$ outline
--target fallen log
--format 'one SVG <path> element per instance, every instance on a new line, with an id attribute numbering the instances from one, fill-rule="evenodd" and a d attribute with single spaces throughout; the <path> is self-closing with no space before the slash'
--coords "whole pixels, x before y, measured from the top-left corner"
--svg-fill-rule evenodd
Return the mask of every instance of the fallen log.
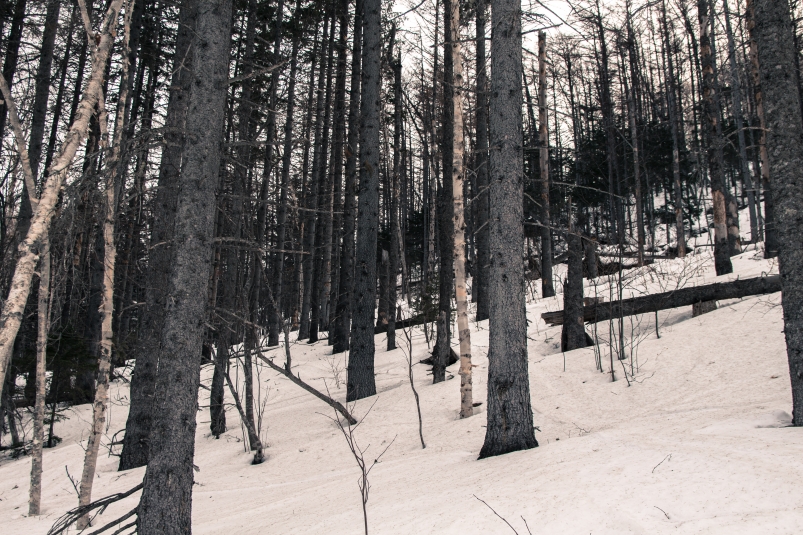
<path id="1" fill-rule="evenodd" d="M 350 425 L 355 425 L 357 421 L 342 404 L 311 386 L 287 369 L 279 366 L 269 359 L 257 352 L 256 356 L 274 370 L 282 374 L 294 383 L 311 394 L 320 399 L 337 411 L 346 418 Z"/>
<path id="2" fill-rule="evenodd" d="M 781 291 L 781 280 L 779 275 L 752 278 L 685 288 L 618 301 L 594 304 L 584 307 L 584 321 L 589 324 L 616 318 L 693 305 L 702 302 L 740 298 L 755 295 L 767 294 Z M 544 313 L 540 316 L 548 325 L 563 325 L 563 310 L 558 311 Z"/>
<path id="3" fill-rule="evenodd" d="M 418 315 L 413 317 L 402 319 L 404 320 L 396 320 L 395 325 L 395 329 L 397 330 L 410 327 L 422 325 L 429 322 L 434 321 L 434 319 L 427 319 L 422 315 Z M 387 332 L 387 322 L 381 323 L 375 327 L 375 334 L 379 334 Z"/>

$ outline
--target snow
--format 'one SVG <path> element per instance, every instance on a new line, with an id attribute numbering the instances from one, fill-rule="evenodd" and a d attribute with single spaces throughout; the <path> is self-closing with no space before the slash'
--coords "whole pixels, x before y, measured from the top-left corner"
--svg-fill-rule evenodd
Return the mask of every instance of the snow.
<path id="1" fill-rule="evenodd" d="M 377 396 L 357 403 L 352 412 L 364 421 L 354 433 L 369 462 L 396 438 L 371 473 L 368 518 L 370 533 L 463 534 L 513 533 L 491 507 L 520 533 L 546 534 L 701 533 L 705 534 L 796 534 L 803 523 L 803 428 L 789 427 L 791 400 L 779 294 L 722 302 L 718 310 L 692 319 L 690 310 L 663 311 L 659 316 L 661 338 L 657 338 L 652 314 L 625 324 L 627 361 L 614 360 L 616 382 L 611 382 L 609 349 L 602 343 L 603 374 L 596 370 L 593 348 L 560 353 L 560 327 L 546 327 L 539 314 L 562 308 L 562 296 L 529 302 L 529 370 L 538 448 L 480 461 L 476 459 L 484 438 L 485 404 L 470 419 L 460 420 L 457 364 L 448 370 L 456 378 L 434 386 L 424 365 L 415 365 L 415 383 L 421 398 L 425 449 L 421 449 L 413 394 L 409 386 L 404 349 L 385 352 L 385 335 L 376 336 Z M 244 448 L 243 433 L 235 407 L 227 408 L 228 432 L 217 441 L 209 433 L 208 390 L 200 390 L 195 463 L 198 467 L 193 505 L 193 533 L 361 534 L 362 512 L 357 483 L 359 472 L 328 406 L 262 365 L 258 374 L 264 406 L 262 433 L 268 445 L 266 462 L 255 467 Z M 80 442 L 89 430 L 90 406 L 79 406 L 68 412 L 69 420 L 55 424 L 63 443 L 44 452 L 43 516 L 26 518 L 30 458 L 0 459 L 0 531 L 4 534 L 45 534 L 56 518 L 78 503 L 64 466 L 77 479 L 84 457 Z M 626 270 L 623 294 L 632 295 L 727 279 L 714 277 L 709 247 L 683 260 L 662 261 L 639 270 Z M 345 355 L 334 355 L 325 342 L 292 344 L 294 371 L 321 390 L 327 387 L 338 400 L 345 401 Z M 95 498 L 126 490 L 140 482 L 145 469 L 116 472 L 117 458 L 106 456 L 103 446 L 93 493 Z M 485 401 L 488 333 L 487 322 L 472 322 L 475 401 Z M 778 271 L 753 248 L 734 259 L 735 279 Z M 118 380 L 112 389 L 113 404 L 106 442 L 125 424 L 127 385 Z M 109 508 L 95 523 L 99 526 L 136 506 L 139 494 Z M 413 362 L 429 355 L 422 331 L 413 331 Z M 598 293 L 607 297 L 615 276 L 595 280 Z M 627 384 L 622 373 L 631 366 L 631 346 L 635 376 Z M 208 365 L 202 372 L 203 384 L 210 385 L 212 370 Z M 267 353 L 283 363 L 283 347 Z M 599 335 L 608 337 L 608 324 L 598 324 Z"/>

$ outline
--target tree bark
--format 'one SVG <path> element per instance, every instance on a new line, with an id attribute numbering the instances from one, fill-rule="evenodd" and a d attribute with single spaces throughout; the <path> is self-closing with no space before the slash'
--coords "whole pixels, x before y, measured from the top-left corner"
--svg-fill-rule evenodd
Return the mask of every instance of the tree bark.
<path id="1" fill-rule="evenodd" d="M 215 196 L 220 167 L 231 34 L 232 0 L 198 0 L 196 4 L 198 15 L 196 33 L 198 41 L 193 51 L 193 70 L 186 124 L 188 133 L 179 184 L 182 194 L 178 200 L 174 235 L 175 253 L 169 278 L 168 303 L 161 335 L 161 355 L 171 356 L 160 360 L 153 407 L 154 417 L 151 438 L 151 453 L 144 479 L 144 487 L 138 510 L 138 533 L 143 535 L 162 534 L 168 535 L 189 534 L 191 530 L 193 463 L 200 361 L 204 330 L 205 308 L 207 304 L 216 207 Z"/>
<path id="2" fill-rule="evenodd" d="M 381 64 L 381 2 L 377 0 L 363 0 L 363 39 L 360 144 L 360 163 L 355 276 L 353 296 L 353 319 L 351 329 L 351 350 L 348 363 L 347 401 L 354 401 L 376 394 L 374 371 L 374 314 L 376 307 L 376 255 L 379 220 L 379 180 L 380 158 L 379 152 Z"/>
<path id="3" fill-rule="evenodd" d="M 352 67 L 350 83 L 348 118 L 348 130 L 346 142 L 346 166 L 345 170 L 346 180 L 344 188 L 344 223 L 342 243 L 339 291 L 337 296 L 336 321 L 332 334 L 333 340 L 333 353 L 345 352 L 349 347 L 349 337 L 352 313 L 351 301 L 353 296 L 354 272 L 356 192 L 358 148 L 357 144 L 360 138 L 360 93 L 362 42 L 362 0 L 355 0 L 355 14 L 352 50 Z"/>
<path id="4" fill-rule="evenodd" d="M 292 249 L 287 246 L 287 223 L 288 199 L 290 183 L 290 170 L 293 142 L 293 132 L 296 86 L 296 76 L 298 69 L 299 36 L 294 34 L 293 38 L 287 94 L 286 117 L 284 127 L 284 146 L 282 160 L 280 203 L 278 207 L 276 219 L 277 235 L 277 246 L 281 251 L 276 253 L 273 271 L 273 289 L 272 293 L 276 301 L 277 314 L 273 314 L 269 319 L 269 325 L 268 346 L 277 346 L 279 342 L 279 334 L 281 330 L 280 320 L 285 301 L 284 290 L 285 250 Z M 294 18 L 298 17 L 300 9 L 300 1 L 297 1 L 294 14 Z"/>
<path id="5" fill-rule="evenodd" d="M 789 5 L 786 0 L 753 0 L 755 26 L 754 33 L 757 46 L 767 132 L 767 146 L 770 150 L 770 173 L 773 178 L 772 191 L 777 227 L 779 265 L 782 284 L 782 299 L 784 326 L 792 389 L 793 411 L 793 426 L 803 426 L 803 305 L 803 250 L 800 243 L 803 230 L 803 186 L 798 178 L 803 164 L 803 126 L 799 112 L 801 103 L 797 89 L 798 79 L 794 66 L 795 49 Z"/>
<path id="6" fill-rule="evenodd" d="M 754 295 L 759 295 L 781 291 L 781 281 L 777 276 L 742 279 L 733 281 L 686 288 L 606 303 L 592 304 L 583 308 L 583 322 L 595 323 L 621 317 L 692 305 L 701 302 L 741 298 Z M 541 318 L 549 325 L 562 325 L 565 320 L 564 311 L 542 313 Z"/>
<path id="7" fill-rule="evenodd" d="M 116 209 L 117 173 L 121 169 L 118 165 L 121 155 L 125 126 L 125 104 L 127 100 L 128 84 L 128 69 L 131 22 L 131 3 L 127 3 L 125 11 L 122 72 L 115 124 L 114 143 L 106 167 L 105 192 L 103 210 L 103 267 L 102 296 L 100 310 L 101 333 L 98 360 L 98 369 L 93 406 L 93 424 L 88 440 L 80 486 L 79 499 L 79 506 L 84 507 L 90 504 L 100 443 L 106 424 L 106 414 L 109 397 L 109 378 L 111 370 L 113 335 L 114 291 L 116 255 L 115 232 Z M 103 138 L 108 139 L 106 112 L 104 102 L 100 101 L 98 108 L 100 112 L 98 120 Z M 78 518 L 77 525 L 78 529 L 84 529 L 91 523 L 88 514 Z M 102 147 L 108 142 L 101 141 Z"/>
<path id="8" fill-rule="evenodd" d="M 542 31 L 539 34 L 538 46 L 539 54 L 539 90 L 538 94 L 539 114 L 538 120 L 539 128 L 539 161 L 541 200 L 541 264 L 542 298 L 553 297 L 555 293 L 553 279 L 553 259 L 550 206 L 549 145 L 549 137 L 547 113 L 546 54 L 546 32 Z"/>
<path id="9" fill-rule="evenodd" d="M 444 47 L 443 70 L 443 112 L 442 139 L 443 179 L 438 191 L 438 246 L 440 258 L 439 267 L 439 290 L 436 343 L 433 353 L 433 384 L 446 380 L 446 369 L 451 340 L 451 298 L 453 290 L 454 264 L 454 249 L 453 190 L 452 171 L 454 147 L 454 61 L 452 43 L 452 35 L 451 4 L 459 0 L 444 0 Z"/>
<path id="10" fill-rule="evenodd" d="M 145 303 L 138 337 L 134 352 L 136 362 L 131 382 L 130 395 L 131 399 L 121 454 L 119 469 L 126 470 L 146 465 L 149 457 L 150 437 L 153 415 L 153 399 L 158 364 L 159 346 L 164 318 L 170 270 L 176 244 L 173 239 L 173 230 L 176 214 L 176 207 L 179 191 L 178 187 L 185 136 L 184 132 L 192 78 L 192 45 L 197 13 L 194 1 L 184 0 L 180 9 L 171 87 L 165 124 L 165 144 L 161 158 L 149 251 L 145 290 Z"/>
<path id="11" fill-rule="evenodd" d="M 452 97 L 453 113 L 453 158 L 451 168 L 452 172 L 453 214 L 454 239 L 453 243 L 455 292 L 456 300 L 456 315 L 460 349 L 460 363 L 459 374 L 461 379 L 460 392 L 461 399 L 460 410 L 460 418 L 473 416 L 472 368 L 471 359 L 471 341 L 468 317 L 468 299 L 466 285 L 465 229 L 464 182 L 464 135 L 463 112 L 463 62 L 460 35 L 460 3 L 454 0 L 448 3 L 451 12 L 446 14 L 451 18 L 449 42 L 452 51 L 454 88 Z"/>
<path id="12" fill-rule="evenodd" d="M 720 121 L 719 102 L 716 85 L 709 16 L 709 0 L 698 0 L 698 14 L 700 30 L 700 49 L 703 80 L 703 121 L 708 133 L 708 163 L 713 205 L 714 227 L 714 247 L 715 269 L 718 276 L 733 272 L 728 242 L 728 234 L 723 171 L 723 144 Z"/>
<path id="13" fill-rule="evenodd" d="M 758 117 L 760 130 L 758 138 L 762 189 L 764 190 L 764 257 L 768 259 L 776 257 L 778 253 L 777 230 L 775 220 L 769 158 L 766 141 L 767 133 L 761 81 L 759 60 L 755 36 L 755 20 L 753 4 L 754 0 L 746 0 L 747 26 L 750 40 L 749 49 L 756 113 Z"/>
<path id="14" fill-rule="evenodd" d="M 476 321 L 488 320 L 488 265 L 489 261 L 488 230 L 488 101 L 486 42 L 487 0 L 477 0 L 476 7 L 476 92 L 476 148 L 475 165 L 477 189 L 475 193 L 476 211 L 476 264 L 472 278 L 472 289 L 476 299 Z"/>
<path id="15" fill-rule="evenodd" d="M 488 411 L 486 435 L 480 458 L 536 447 L 530 398 L 527 352 L 525 294 L 522 254 L 523 219 L 523 168 L 521 3 L 517 0 L 492 0 L 492 18 L 490 126 L 490 212 L 489 326 Z"/>
<path id="16" fill-rule="evenodd" d="M 46 396 L 46 377 L 47 343 L 49 329 L 50 281 L 51 261 L 49 247 L 49 239 L 44 236 L 42 256 L 40 260 L 38 307 L 38 314 L 36 358 L 36 397 L 33 418 L 33 433 L 31 455 L 32 462 L 31 469 L 31 479 L 29 497 L 29 516 L 40 514 L 41 506 L 41 482 L 43 467 L 44 419 Z"/>

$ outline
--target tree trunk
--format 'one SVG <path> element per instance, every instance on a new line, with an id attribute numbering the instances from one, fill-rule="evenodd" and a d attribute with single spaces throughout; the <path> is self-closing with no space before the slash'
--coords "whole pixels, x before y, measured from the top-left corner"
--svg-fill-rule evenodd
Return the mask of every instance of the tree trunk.
<path id="1" fill-rule="evenodd" d="M 723 172 L 723 142 L 721 132 L 719 105 L 719 99 L 716 84 L 714 68 L 715 59 L 712 53 L 712 43 L 709 16 L 709 0 L 698 0 L 698 13 L 700 29 L 700 49 L 703 80 L 703 121 L 708 133 L 708 162 L 713 204 L 714 228 L 714 246 L 715 268 L 718 276 L 733 272 L 728 243 L 728 234 L 726 208 L 726 199 Z"/>
<path id="2" fill-rule="evenodd" d="M 733 113 L 735 117 L 739 147 L 739 158 L 743 184 L 747 194 L 748 206 L 750 221 L 751 241 L 755 243 L 759 242 L 759 237 L 754 190 L 748 162 L 744 128 L 744 119 L 742 111 L 742 95 L 737 63 L 735 43 L 731 26 L 729 8 L 727 0 L 723 0 L 723 5 L 728 43 L 729 63 L 730 68 L 733 105 Z"/>
<path id="3" fill-rule="evenodd" d="M 754 34 L 757 45 L 767 133 L 767 145 L 770 150 L 770 173 L 773 178 L 772 192 L 777 220 L 776 228 L 779 248 L 779 264 L 782 283 L 782 299 L 784 326 L 792 389 L 793 411 L 793 425 L 803 427 L 803 305 L 803 251 L 800 247 L 800 238 L 803 233 L 803 222 L 799 216 L 803 211 L 803 185 L 798 178 L 803 163 L 803 126 L 799 112 L 801 103 L 797 88 L 798 78 L 794 69 L 793 31 L 787 0 L 753 0 L 755 26 Z"/>
<path id="4" fill-rule="evenodd" d="M 103 209 L 103 263 L 102 297 L 100 308 L 100 324 L 101 328 L 98 361 L 98 369 L 93 406 L 93 424 L 88 440 L 80 486 L 79 499 L 79 506 L 84 507 L 90 504 L 101 438 L 105 431 L 107 406 L 109 399 L 109 380 L 112 356 L 115 268 L 116 259 L 115 226 L 117 201 L 116 196 L 119 166 L 124 137 L 126 111 L 125 106 L 128 90 L 128 67 L 132 4 L 128 3 L 125 9 L 122 72 L 115 124 L 114 143 L 106 167 L 105 193 Z M 98 121 L 103 139 L 108 139 L 108 134 L 105 130 L 107 120 L 104 102 L 100 101 L 98 107 Z M 78 530 L 85 529 L 90 523 L 89 515 L 85 515 L 77 520 Z M 101 147 L 105 148 L 107 142 L 101 141 Z"/>
<path id="5" fill-rule="evenodd" d="M 145 292 L 145 303 L 137 341 L 134 351 L 136 362 L 130 388 L 131 399 L 121 454 L 119 469 L 126 470 L 146 465 L 149 457 L 150 436 L 153 414 L 153 399 L 158 364 L 159 346 L 164 318 L 169 275 L 176 244 L 173 239 L 173 230 L 179 191 L 178 186 L 185 136 L 184 132 L 192 77 L 192 45 L 197 13 L 194 1 L 184 0 L 180 9 L 171 87 L 165 124 L 165 144 L 161 157 L 148 259 Z"/>
<path id="6" fill-rule="evenodd" d="M 449 42 L 452 51 L 454 91 L 452 97 L 453 113 L 453 158 L 451 168 L 452 174 L 454 240 L 453 245 L 457 327 L 460 345 L 460 365 L 459 372 L 461 380 L 460 391 L 461 400 L 460 417 L 464 419 L 473 415 L 472 369 L 471 358 L 471 341 L 468 317 L 468 299 L 466 287 L 465 229 L 464 184 L 464 135 L 463 112 L 463 62 L 460 35 L 460 3 L 456 0 L 449 1 L 450 11 L 447 15 L 451 20 Z"/>
<path id="7" fill-rule="evenodd" d="M 376 394 L 374 371 L 374 314 L 376 307 L 376 263 L 377 235 L 379 223 L 379 180 L 380 158 L 379 152 L 381 64 L 381 2 L 377 0 L 363 0 L 363 47 L 360 138 L 360 164 L 355 274 L 353 297 L 353 317 L 351 329 L 351 350 L 348 363 L 347 401 L 354 401 Z"/>
<path id="8" fill-rule="evenodd" d="M 672 139 L 672 163 L 675 222 L 677 237 L 677 258 L 684 258 L 686 254 L 686 240 L 683 219 L 683 203 L 680 173 L 680 142 L 679 138 L 682 134 L 679 130 L 679 112 L 676 100 L 677 96 L 675 71 L 674 66 L 674 57 L 667 19 L 665 2 L 662 0 L 662 25 L 667 66 L 667 72 L 666 76 L 668 86 L 667 90 L 670 127 Z"/>
<path id="9" fill-rule="evenodd" d="M 538 46 L 539 54 L 539 90 L 538 94 L 539 114 L 538 122 L 539 126 L 539 164 L 541 187 L 541 264 L 542 298 L 553 297 L 555 293 L 553 279 L 553 256 L 549 191 L 550 187 L 549 164 L 549 137 L 547 113 L 546 56 L 546 32 L 542 31 L 539 34 Z"/>
<path id="10" fill-rule="evenodd" d="M 477 302 L 476 321 L 488 320 L 488 266 L 489 260 L 488 235 L 488 95 L 486 60 L 486 44 L 485 44 L 487 0 L 478 0 L 476 6 L 476 92 L 476 148 L 475 167 L 477 188 L 475 194 L 477 220 L 476 225 L 476 264 L 472 278 L 472 289 Z"/>
<path id="11" fill-rule="evenodd" d="M 454 264 L 453 253 L 454 249 L 453 190 L 452 172 L 454 145 L 454 63 L 451 26 L 451 3 L 459 0 L 444 0 L 444 22 L 443 107 L 442 143 L 443 177 L 438 193 L 438 247 L 440 256 L 439 275 L 439 293 L 436 342 L 434 350 L 433 383 L 444 381 L 451 340 L 451 298 L 453 290 Z"/>
<path id="12" fill-rule="evenodd" d="M 328 162 L 330 134 L 332 93 L 333 85 L 332 77 L 334 60 L 335 28 L 335 17 L 330 13 L 331 23 L 325 57 L 326 61 L 325 79 L 324 111 L 321 137 L 316 143 L 316 147 L 320 146 L 317 164 L 317 171 L 319 187 L 317 208 L 318 213 L 314 214 L 319 220 L 316 226 L 313 269 L 311 282 L 309 343 L 317 342 L 322 320 L 325 328 L 325 316 L 321 313 L 330 270 L 326 263 L 327 252 L 331 261 L 332 209 L 332 193 L 333 189 L 332 174 L 328 172 Z"/>
<path id="13" fill-rule="evenodd" d="M 193 463 L 200 361 L 204 331 L 205 308 L 207 304 L 216 205 L 215 196 L 220 167 L 231 34 L 232 0 L 198 0 L 197 5 L 197 45 L 193 51 L 193 72 L 185 130 L 191 134 L 186 143 L 179 183 L 182 194 L 178 199 L 175 223 L 175 254 L 169 279 L 168 303 L 161 335 L 161 354 L 171 356 L 160 361 L 153 406 L 154 416 L 151 438 L 151 453 L 144 479 L 144 486 L 138 510 L 138 533 L 143 535 L 162 534 L 168 535 L 189 534 L 191 530 Z"/>
<path id="14" fill-rule="evenodd" d="M 334 24 L 330 24 L 331 18 L 328 11 L 324 16 L 324 23 L 319 72 L 316 91 L 315 124 L 315 131 L 313 151 L 313 162 L 307 204 L 308 210 L 304 231 L 304 250 L 307 254 L 303 257 L 303 292 L 301 312 L 301 322 L 298 335 L 299 340 L 310 338 L 311 330 L 311 311 L 313 307 L 313 293 L 315 293 L 315 281 L 314 277 L 319 256 L 316 245 L 320 242 L 318 235 L 318 212 L 321 204 L 319 198 L 322 189 L 324 176 L 321 172 L 321 160 L 325 158 L 325 149 L 321 140 L 324 133 L 324 125 L 326 120 L 324 116 L 325 104 L 325 87 L 328 58 L 328 47 Z M 317 341 L 317 326 L 316 326 L 315 339 L 310 341 Z"/>
<path id="15" fill-rule="evenodd" d="M 766 143 L 767 133 L 761 81 L 759 62 L 755 36 L 755 21 L 753 4 L 754 0 L 746 0 L 747 27 L 749 32 L 750 47 L 751 72 L 753 81 L 755 105 L 759 123 L 759 148 L 762 189 L 764 190 L 764 258 L 775 258 L 778 253 L 777 230 L 772 199 L 772 188 L 769 157 Z"/>
<path id="16" fill-rule="evenodd" d="M 521 5 L 518 0 L 491 0 L 493 33 L 491 54 L 490 145 L 495 148 L 490 153 L 490 205 L 489 328 L 488 411 L 486 435 L 480 458 L 536 447 L 529 385 L 526 330 L 527 326 L 523 265 L 521 258 L 523 227 L 523 174 Z"/>
<path id="17" fill-rule="evenodd" d="M 584 292 L 582 259 L 583 255 L 583 241 L 576 228 L 570 227 L 567 237 L 568 258 L 567 265 L 567 278 L 564 288 L 564 320 L 561 339 L 562 351 L 569 351 L 587 346 L 586 335 L 584 328 L 583 313 L 583 296 Z"/>
<path id="18" fill-rule="evenodd" d="M 296 84 L 296 78 L 298 67 L 299 38 L 296 34 L 293 38 L 287 94 L 286 117 L 284 127 L 284 146 L 282 160 L 280 199 L 276 217 L 277 239 L 277 246 L 279 250 L 276 254 L 273 272 L 273 288 L 272 293 L 276 301 L 277 314 L 273 314 L 269 319 L 269 325 L 268 346 L 277 346 L 279 341 L 281 313 L 284 307 L 285 301 L 284 291 L 285 251 L 292 248 L 287 247 L 287 221 L 288 201 L 290 182 L 290 167 L 293 144 L 293 132 Z M 294 14 L 294 18 L 298 17 L 301 3 L 297 1 Z"/>
<path id="19" fill-rule="evenodd" d="M 390 179 L 389 220 L 390 243 L 387 290 L 387 351 L 396 349 L 395 331 L 397 300 L 396 283 L 401 243 L 399 239 L 399 200 L 400 194 L 399 187 L 400 177 L 404 163 L 402 159 L 403 155 L 401 143 L 403 123 L 402 112 L 402 67 L 401 58 L 394 58 L 393 44 L 392 40 L 388 55 L 388 59 L 393 71 L 394 86 L 394 118 L 393 151 L 393 169 Z M 395 24 L 391 33 L 395 36 Z"/>
<path id="20" fill-rule="evenodd" d="M 345 170 L 346 180 L 344 188 L 344 222 L 341 257 L 340 281 L 338 285 L 339 291 L 337 297 L 336 320 L 332 335 L 333 339 L 333 353 L 345 352 L 349 347 L 349 336 L 351 325 L 354 276 L 355 228 L 357 166 L 358 142 L 360 138 L 360 92 L 362 41 L 362 0 L 356 0 L 352 52 L 352 67 L 350 85 L 348 119 L 348 130 L 346 144 L 346 166 Z"/>
<path id="21" fill-rule="evenodd" d="M 46 395 L 46 377 L 47 343 L 49 328 L 50 282 L 50 261 L 49 240 L 46 236 L 43 240 L 43 251 L 40 261 L 38 307 L 38 326 L 36 354 L 36 397 L 33 418 L 33 432 L 31 456 L 32 460 L 29 500 L 29 516 L 40 514 L 41 507 L 41 483 L 43 467 L 42 463 L 44 435 L 44 419 Z"/>

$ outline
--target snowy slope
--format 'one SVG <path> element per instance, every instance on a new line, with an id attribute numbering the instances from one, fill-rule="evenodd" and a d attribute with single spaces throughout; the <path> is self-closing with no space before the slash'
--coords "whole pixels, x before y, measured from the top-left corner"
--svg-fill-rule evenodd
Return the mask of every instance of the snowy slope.
<path id="1" fill-rule="evenodd" d="M 803 429 L 787 427 L 791 402 L 779 294 L 722 303 L 719 310 L 693 319 L 690 310 L 663 311 L 659 316 L 661 339 L 655 337 L 654 316 L 627 320 L 625 334 L 633 343 L 635 377 L 630 386 L 623 378 L 623 364 L 629 372 L 631 361 L 614 361 L 617 382 L 610 382 L 608 347 L 602 347 L 604 374 L 596 370 L 593 349 L 559 352 L 560 327 L 546 328 L 539 314 L 561 308 L 561 297 L 534 301 L 528 306 L 531 390 L 539 448 L 477 462 L 484 434 L 485 403 L 471 419 L 459 420 L 459 379 L 433 386 L 424 365 L 415 365 L 416 385 L 421 396 L 426 450 L 420 447 L 416 412 L 403 350 L 384 351 L 385 335 L 377 336 L 377 397 L 358 402 L 353 412 L 360 418 L 374 405 L 355 435 L 370 460 L 396 439 L 371 474 L 368 519 L 371 534 L 479 534 L 514 533 L 479 497 L 521 533 L 546 534 L 682 533 L 739 534 L 798 533 L 803 522 Z M 252 467 L 235 407 L 228 408 L 229 433 L 217 441 L 208 432 L 207 390 L 201 391 L 196 442 L 196 484 L 193 507 L 194 533 L 361 534 L 362 514 L 357 484 L 358 470 L 327 406 L 264 366 L 260 372 L 261 396 L 267 396 L 263 418 L 268 461 Z M 83 454 L 79 441 L 89 428 L 89 406 L 74 407 L 68 421 L 57 424 L 56 432 L 65 442 L 44 454 L 43 516 L 26 519 L 30 458 L 0 460 L 0 534 L 45 533 L 57 516 L 78 503 L 64 467 L 75 477 L 80 476 Z M 698 255 L 627 272 L 623 293 L 629 295 L 713 281 L 709 249 L 701 249 Z M 323 391 L 325 381 L 336 398 L 345 400 L 345 385 L 336 386 L 334 367 L 344 368 L 344 355 L 333 356 L 325 341 L 313 345 L 293 344 L 294 371 Z M 130 488 L 140 482 L 145 469 L 116 473 L 116 457 L 102 457 L 93 494 L 96 498 Z M 487 369 L 487 322 L 472 325 L 475 401 L 484 401 Z M 750 251 L 735 259 L 736 276 L 749 277 L 774 268 Z M 120 516 L 137 504 L 138 495 L 109 508 L 96 525 Z M 126 409 L 121 401 L 112 407 L 109 437 L 125 423 Z M 413 332 L 413 361 L 429 353 L 421 330 Z M 596 280 L 597 294 L 608 295 L 607 277 Z M 124 400 L 128 386 L 116 383 L 112 396 Z M 608 323 L 598 325 L 598 334 L 608 336 Z M 212 370 L 206 367 L 202 376 L 208 386 Z M 283 348 L 270 351 L 282 363 Z M 594 284 L 587 285 L 586 295 L 594 294 Z"/>

